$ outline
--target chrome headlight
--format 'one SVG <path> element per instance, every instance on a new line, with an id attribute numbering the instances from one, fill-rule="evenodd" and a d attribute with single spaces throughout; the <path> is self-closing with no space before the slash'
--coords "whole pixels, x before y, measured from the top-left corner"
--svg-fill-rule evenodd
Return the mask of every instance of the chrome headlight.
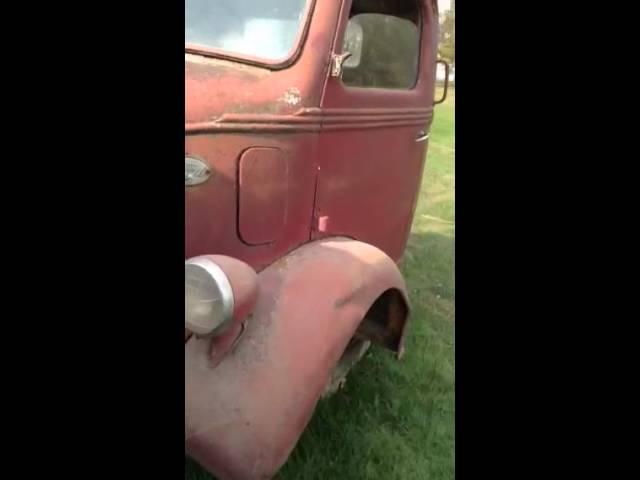
<path id="1" fill-rule="evenodd" d="M 185 327 L 197 335 L 207 335 L 219 332 L 232 320 L 234 312 L 234 297 L 231 285 L 226 274 L 214 261 L 206 257 L 195 257 L 185 262 Z"/>

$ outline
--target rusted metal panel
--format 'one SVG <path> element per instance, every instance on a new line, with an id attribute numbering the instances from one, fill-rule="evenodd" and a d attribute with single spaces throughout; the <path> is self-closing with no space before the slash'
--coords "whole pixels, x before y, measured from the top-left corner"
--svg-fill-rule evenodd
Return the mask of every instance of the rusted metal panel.
<path id="1" fill-rule="evenodd" d="M 214 369 L 210 361 L 210 340 L 191 337 L 185 344 L 186 406 L 186 452 L 194 459 L 221 479 L 254 479 L 271 478 L 286 460 L 313 413 L 316 403 L 329 383 L 331 372 L 376 298 L 392 288 L 406 300 L 404 280 L 394 262 L 379 249 L 363 243 L 346 239 L 327 239 L 305 245 L 262 271 L 258 277 L 259 293 L 256 305 L 242 338 Z"/>
<path id="2" fill-rule="evenodd" d="M 319 107 L 322 90 L 328 69 L 328 60 L 335 30 L 340 2 L 318 1 L 315 5 L 310 17 L 310 22 L 303 42 L 299 43 L 300 51 L 295 57 L 295 64 L 283 69 L 273 70 L 255 65 L 247 65 L 230 59 L 210 58 L 191 53 L 185 53 L 185 126 L 195 123 L 215 120 L 219 115 L 232 113 L 279 114 L 293 113 L 303 107 Z"/>
<path id="3" fill-rule="evenodd" d="M 186 137 L 185 154 L 194 155 L 207 161 L 211 167 L 211 176 L 207 182 L 197 186 L 185 188 L 185 258 L 214 253 L 240 258 L 258 271 L 293 249 L 309 240 L 316 174 L 314 162 L 316 139 L 315 134 L 298 134 L 294 138 L 274 136 L 258 133 L 226 133 L 217 135 L 190 135 Z M 274 242 L 261 245 L 249 245 L 239 235 L 238 221 L 239 217 L 239 163 L 242 152 L 253 146 L 279 149 L 287 163 L 288 177 L 295 180 L 288 183 L 286 194 L 287 213 L 285 224 L 281 226 Z M 243 193 L 245 203 L 256 204 L 251 198 L 252 192 L 247 189 Z M 263 181 L 269 181 L 269 171 Z"/>
<path id="4" fill-rule="evenodd" d="M 431 120 L 433 108 L 388 108 L 384 109 L 374 108 L 349 109 L 333 108 L 303 108 L 292 114 L 223 114 L 214 121 L 191 123 L 187 126 L 187 133 L 193 134 L 198 133 L 245 132 L 291 133 L 328 131 L 337 130 L 358 130 L 370 128 L 388 128 L 402 126 L 423 126 Z"/>
<path id="5" fill-rule="evenodd" d="M 289 176 L 287 160 L 282 151 L 276 148 L 251 148 L 243 153 L 240 159 L 239 174 L 239 233 L 245 243 L 252 245 L 258 245 L 272 243 L 278 238 L 284 229 L 287 215 L 288 191 Z"/>
<path id="6" fill-rule="evenodd" d="M 295 57 L 295 64 L 277 71 L 223 59 L 206 57 L 189 53 L 185 53 L 185 154 L 206 160 L 211 168 L 211 176 L 206 183 L 185 189 L 185 257 L 214 253 L 238 257 L 259 270 L 293 249 L 309 241 L 310 236 L 317 169 L 317 141 L 321 123 L 320 116 L 307 116 L 300 124 L 297 113 L 308 108 L 318 108 L 328 67 L 328 57 L 338 16 L 339 2 L 315 2 L 301 50 Z M 238 174 L 241 153 L 252 147 L 280 149 L 287 160 L 288 177 L 295 180 L 288 183 L 286 223 L 282 225 L 274 242 L 251 246 L 240 237 Z M 256 233 L 259 238 L 274 236 Z M 252 192 L 246 191 L 242 195 L 249 196 Z"/>
<path id="7" fill-rule="evenodd" d="M 349 235 L 377 246 L 397 260 L 404 250 L 408 228 L 411 222 L 413 206 L 418 192 L 424 163 L 425 145 L 415 143 L 415 136 L 424 126 L 418 125 L 381 129 L 373 132 L 367 129 L 352 131 L 328 131 L 321 134 L 319 160 L 320 164 L 315 208 L 317 219 L 313 238 L 330 235 Z"/>
<path id="8" fill-rule="evenodd" d="M 424 166 L 427 142 L 423 140 L 432 122 L 437 36 L 437 19 L 430 2 L 421 2 L 422 29 L 419 68 L 415 87 L 408 90 L 348 87 L 338 78 L 327 78 L 321 111 L 340 111 L 349 129 L 323 128 L 320 137 L 318 151 L 319 165 L 313 239 L 329 235 L 348 235 L 378 246 L 396 260 L 400 259 L 405 249 Z M 336 34 L 333 50 L 340 53 L 349 12 L 344 10 Z"/>
<path id="9" fill-rule="evenodd" d="M 241 258 L 258 270 L 310 239 L 331 235 L 345 235 L 371 243 L 381 248 L 396 260 L 400 259 L 406 243 L 423 168 L 426 143 L 415 143 L 421 132 L 428 130 L 432 117 L 437 21 L 430 0 L 422 2 L 422 37 L 418 82 L 411 91 L 345 87 L 339 78 L 330 78 L 328 73 L 331 54 L 339 49 L 351 2 L 316 2 L 294 63 L 276 70 L 234 61 L 191 54 L 185 54 L 186 154 L 207 160 L 212 169 L 211 178 L 204 184 L 186 189 L 185 257 L 215 252 Z M 251 191 L 238 191 L 240 155 L 246 150 L 255 147 L 280 149 L 287 161 L 289 183 L 286 195 L 287 215 L 276 234 L 275 227 L 280 221 L 282 199 L 273 200 L 274 212 L 262 207 L 267 226 L 265 232 L 251 225 L 238 203 L 241 196 L 251 196 Z M 277 184 L 280 173 L 277 166 L 272 172 L 264 172 L 264 183 Z"/>

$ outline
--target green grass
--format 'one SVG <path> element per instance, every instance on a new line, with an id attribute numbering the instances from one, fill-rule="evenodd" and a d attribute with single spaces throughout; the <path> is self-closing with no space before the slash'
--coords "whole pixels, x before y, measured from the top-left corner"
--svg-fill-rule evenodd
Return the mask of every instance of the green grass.
<path id="1" fill-rule="evenodd" d="M 312 420 L 289 460 L 276 478 L 283 480 L 369 479 L 402 480 L 418 479 L 450 480 L 454 478 L 454 144 L 453 114 L 455 90 L 451 90 L 447 101 L 436 109 L 423 181 L 410 238 L 402 269 L 406 278 L 413 309 L 405 356 L 398 362 L 387 352 L 372 348 L 350 374 L 344 390 L 319 404 Z M 185 464 L 185 478 L 191 480 L 212 478 L 188 460 Z"/>

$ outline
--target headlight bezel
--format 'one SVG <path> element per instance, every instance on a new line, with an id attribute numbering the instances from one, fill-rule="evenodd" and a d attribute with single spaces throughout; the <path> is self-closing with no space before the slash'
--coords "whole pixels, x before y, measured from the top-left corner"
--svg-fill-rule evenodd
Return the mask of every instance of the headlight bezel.
<path id="1" fill-rule="evenodd" d="M 218 334 L 224 331 L 232 322 L 234 314 L 235 304 L 235 300 L 231 283 L 227 275 L 224 271 L 217 263 L 207 256 L 200 256 L 191 258 L 185 261 L 185 279 L 187 278 L 187 268 L 198 268 L 203 270 L 219 291 L 221 299 L 221 313 L 222 321 L 216 324 L 215 319 L 212 319 L 209 325 L 196 322 L 189 316 L 189 312 L 185 310 L 185 327 L 198 336 L 210 336 Z"/>

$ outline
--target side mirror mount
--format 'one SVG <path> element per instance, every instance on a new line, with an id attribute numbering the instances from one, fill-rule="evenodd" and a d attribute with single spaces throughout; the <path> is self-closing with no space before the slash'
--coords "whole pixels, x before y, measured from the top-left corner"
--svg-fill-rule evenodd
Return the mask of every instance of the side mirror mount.
<path id="1" fill-rule="evenodd" d="M 444 77 L 444 83 L 443 81 L 444 88 L 442 96 L 438 101 L 434 101 L 434 105 L 441 104 L 446 100 L 448 91 L 450 72 L 450 68 L 449 63 L 441 59 L 436 62 L 436 66 L 441 63 L 444 67 L 445 72 Z"/>

